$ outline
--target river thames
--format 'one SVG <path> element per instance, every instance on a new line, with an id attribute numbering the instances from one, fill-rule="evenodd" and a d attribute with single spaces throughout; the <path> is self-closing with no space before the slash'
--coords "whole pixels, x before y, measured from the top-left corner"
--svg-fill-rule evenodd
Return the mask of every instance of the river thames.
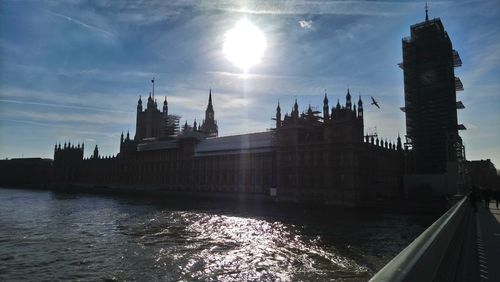
<path id="1" fill-rule="evenodd" d="M 329 280 L 344 281 L 366 281 L 434 221 L 435 216 L 402 215 L 341 209 L 313 209 L 303 207 L 202 199 L 183 200 L 175 199 L 161 200 L 125 198 L 83 194 L 68 194 L 57 192 L 0 188 L 0 280 L 40 280 L 169 281 L 293 281 Z"/>

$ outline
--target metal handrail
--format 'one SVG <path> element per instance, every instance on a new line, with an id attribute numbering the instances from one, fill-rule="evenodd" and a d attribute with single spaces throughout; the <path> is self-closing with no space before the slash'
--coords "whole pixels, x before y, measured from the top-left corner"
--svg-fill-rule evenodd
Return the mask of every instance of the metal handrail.
<path id="1" fill-rule="evenodd" d="M 369 281 L 432 281 L 436 275 L 449 246 L 443 246 L 443 244 L 449 244 L 454 233 L 464 214 L 467 197 L 464 197 L 437 220 L 408 246 L 395 257 L 376 274 Z"/>

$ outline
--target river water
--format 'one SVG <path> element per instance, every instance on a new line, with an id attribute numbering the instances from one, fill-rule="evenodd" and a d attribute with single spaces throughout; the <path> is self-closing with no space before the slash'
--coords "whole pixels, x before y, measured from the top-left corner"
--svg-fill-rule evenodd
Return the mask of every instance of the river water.
<path id="1" fill-rule="evenodd" d="M 0 281 L 31 280 L 132 281 L 307 281 L 365 281 L 414 239 L 434 220 L 435 216 L 414 216 L 339 209 L 314 209 L 303 207 L 215 200 L 144 199 L 0 188 Z"/>

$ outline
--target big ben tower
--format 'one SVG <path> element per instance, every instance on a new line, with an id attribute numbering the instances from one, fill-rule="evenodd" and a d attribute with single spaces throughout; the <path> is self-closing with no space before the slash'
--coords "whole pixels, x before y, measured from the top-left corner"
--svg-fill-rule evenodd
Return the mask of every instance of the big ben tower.
<path id="1" fill-rule="evenodd" d="M 411 147 L 415 155 L 415 169 L 417 174 L 440 174 L 449 173 L 456 165 L 449 166 L 455 164 L 461 160 L 463 150 L 462 141 L 458 133 L 459 129 L 465 129 L 463 125 L 457 125 L 457 110 L 464 107 L 462 103 L 456 100 L 456 91 L 464 89 L 459 78 L 455 77 L 454 68 L 461 66 L 462 62 L 457 52 L 453 50 L 451 41 L 439 18 L 429 19 L 426 5 L 424 21 L 411 26 L 411 36 L 402 39 L 403 61 L 400 65 L 404 72 L 405 105 L 403 109 L 406 115 L 407 145 Z"/>

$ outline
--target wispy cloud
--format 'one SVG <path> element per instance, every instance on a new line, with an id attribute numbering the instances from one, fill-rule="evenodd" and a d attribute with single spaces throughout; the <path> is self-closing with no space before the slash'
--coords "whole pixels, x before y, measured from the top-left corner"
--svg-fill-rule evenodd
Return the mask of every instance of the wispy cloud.
<path id="1" fill-rule="evenodd" d="M 464 74 L 462 78 L 466 87 L 468 85 L 472 86 L 476 86 L 483 76 L 490 71 L 495 68 L 500 69 L 500 42 L 490 45 L 483 49 L 483 51 L 479 53 L 474 56 L 474 66 L 470 68 L 472 70 L 469 72 Z"/>
<path id="2" fill-rule="evenodd" d="M 31 120 L 38 122 L 44 122 L 61 123 L 65 124 L 69 123 L 86 124 L 101 124 L 108 125 L 113 124 L 128 125 L 134 122 L 134 114 L 121 114 L 117 113 L 111 114 L 88 114 L 69 112 L 58 113 L 54 112 L 48 112 L 44 110 L 29 110 L 11 109 L 7 108 L 2 110 L 1 116 L 8 118 L 19 118 Z"/>
<path id="3" fill-rule="evenodd" d="M 6 103 L 10 103 L 24 105 L 30 105 L 43 106 L 54 107 L 72 109 L 85 110 L 96 111 L 107 112 L 128 113 L 134 113 L 131 111 L 124 111 L 109 109 L 94 107 L 74 106 L 70 105 L 58 104 L 45 103 L 37 102 L 33 102 L 16 100 L 0 99 L 0 104 L 1 102 Z"/>
<path id="4" fill-rule="evenodd" d="M 58 13 L 51 11 L 48 12 L 53 15 L 66 20 L 70 22 L 80 26 L 88 30 L 99 34 L 107 38 L 111 38 L 115 36 L 114 34 L 108 31 L 93 25 L 89 24 L 86 23 L 72 17 Z"/>
<path id="5" fill-rule="evenodd" d="M 55 91 L 34 90 L 30 89 L 15 87 L 0 87 L 0 101 L 6 103 L 44 106 L 83 110 L 112 112 L 121 113 L 131 113 L 132 111 L 123 110 L 136 108 L 130 104 L 133 96 L 134 101 L 137 96 L 135 93 L 125 94 L 127 93 L 97 93 L 93 92 L 87 93 L 78 93 L 78 95 L 72 95 Z"/>
<path id="6" fill-rule="evenodd" d="M 401 14 L 406 9 L 414 8 L 417 5 L 421 6 L 421 3 L 413 3 L 397 1 L 382 1 L 378 2 L 374 1 L 310 1 L 296 0 L 294 1 L 250 1 L 243 4 L 232 2 L 218 2 L 213 4 L 212 8 L 231 12 L 251 14 L 268 14 L 277 15 L 281 14 L 296 15 L 323 15 L 327 14 L 348 15 L 392 16 Z"/>

